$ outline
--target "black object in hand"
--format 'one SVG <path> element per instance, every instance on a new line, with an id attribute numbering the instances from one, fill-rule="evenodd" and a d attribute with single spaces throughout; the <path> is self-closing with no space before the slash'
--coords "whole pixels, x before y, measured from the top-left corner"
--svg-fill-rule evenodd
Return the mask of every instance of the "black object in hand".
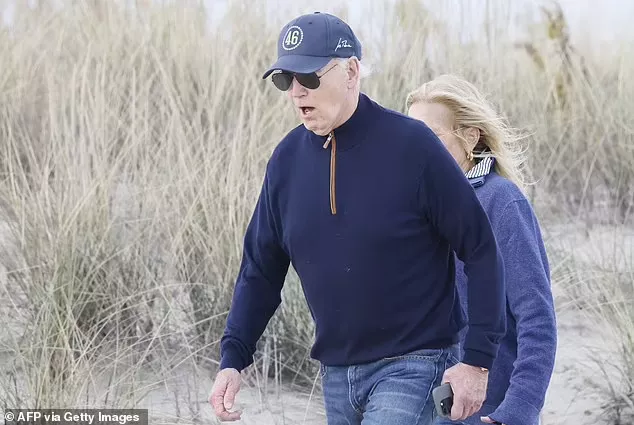
<path id="1" fill-rule="evenodd" d="M 435 388 L 432 392 L 433 397 L 436 410 L 440 416 L 445 417 L 450 415 L 453 403 L 453 392 L 450 383 L 445 383 L 440 386 Z"/>

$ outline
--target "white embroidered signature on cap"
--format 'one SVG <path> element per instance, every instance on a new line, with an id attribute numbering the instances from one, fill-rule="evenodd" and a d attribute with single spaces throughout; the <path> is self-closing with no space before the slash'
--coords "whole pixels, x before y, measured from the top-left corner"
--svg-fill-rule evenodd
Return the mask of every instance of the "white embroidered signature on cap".
<path id="1" fill-rule="evenodd" d="M 339 40 L 336 48 L 335 49 L 336 52 L 339 48 L 343 48 L 346 47 L 350 48 L 354 47 L 350 44 L 349 45 L 349 41 L 346 39 L 339 38 Z"/>

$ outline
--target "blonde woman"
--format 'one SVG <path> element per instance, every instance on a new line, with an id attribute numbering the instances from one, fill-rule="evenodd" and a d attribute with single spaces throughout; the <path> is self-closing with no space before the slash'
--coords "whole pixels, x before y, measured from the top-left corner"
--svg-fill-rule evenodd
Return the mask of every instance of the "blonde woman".
<path id="1" fill-rule="evenodd" d="M 501 117 L 474 85 L 455 75 L 442 75 L 408 94 L 406 101 L 407 112 L 410 117 L 423 121 L 441 140 L 471 183 L 490 220 L 503 257 L 506 286 L 507 333 L 500 342 L 499 351 L 488 378 L 486 399 L 479 411 L 462 422 L 452 422 L 450 419 L 460 417 L 460 412 L 453 411 L 449 419 L 438 419 L 438 424 L 462 423 L 470 424 L 497 423 L 508 425 L 537 425 L 554 366 L 557 339 L 556 320 L 550 283 L 549 266 L 538 222 L 529 202 L 523 193 L 524 183 L 520 166 L 522 160 L 517 138 Z M 466 306 L 467 283 L 462 262 L 456 259 L 456 278 L 464 313 L 468 314 Z"/>

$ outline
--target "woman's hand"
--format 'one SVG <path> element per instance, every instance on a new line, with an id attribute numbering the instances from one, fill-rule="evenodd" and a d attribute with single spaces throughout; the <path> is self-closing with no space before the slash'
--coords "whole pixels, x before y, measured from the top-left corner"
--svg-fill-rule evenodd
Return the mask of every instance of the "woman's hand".
<path id="1" fill-rule="evenodd" d="M 500 424 L 500 423 L 493 420 L 489 417 L 487 416 L 483 416 L 482 418 L 481 416 L 481 421 L 485 423 L 492 424 Z M 506 424 L 502 424 L 500 425 L 504 425 Z"/>

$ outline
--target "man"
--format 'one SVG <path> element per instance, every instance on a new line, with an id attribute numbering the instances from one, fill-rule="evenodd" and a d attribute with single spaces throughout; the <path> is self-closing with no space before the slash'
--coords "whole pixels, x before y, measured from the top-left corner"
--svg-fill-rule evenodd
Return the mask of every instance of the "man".
<path id="1" fill-rule="evenodd" d="M 467 179 L 434 133 L 424 123 L 380 106 L 360 91 L 361 44 L 349 26 L 337 17 L 323 13 L 301 15 L 284 26 L 278 38 L 278 60 L 265 73 L 279 89 L 287 92 L 303 124 L 290 131 L 275 149 L 267 165 L 261 192 L 245 235 L 243 257 L 221 347 L 221 365 L 209 399 L 221 421 L 239 420 L 240 412 L 230 412 L 240 384 L 240 372 L 251 364 L 256 344 L 281 301 L 280 294 L 291 261 L 299 276 L 317 329 L 311 357 L 320 361 L 328 425 L 428 425 L 436 414 L 431 396 L 432 388 L 449 381 L 455 394 L 450 419 L 461 420 L 478 411 L 485 397 L 488 370 L 497 354 L 498 341 L 505 331 L 503 267 L 489 221 Z M 452 248 L 465 264 L 469 283 L 469 328 L 462 363 L 458 363 L 458 334 L 465 321 L 457 295 Z"/>

